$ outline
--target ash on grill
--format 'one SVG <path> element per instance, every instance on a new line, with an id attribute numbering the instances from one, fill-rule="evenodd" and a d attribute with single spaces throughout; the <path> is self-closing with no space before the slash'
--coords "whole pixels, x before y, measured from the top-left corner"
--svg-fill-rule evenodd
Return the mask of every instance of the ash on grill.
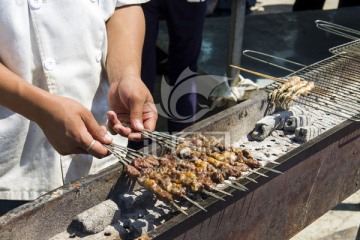
<path id="1" fill-rule="evenodd" d="M 298 147 L 302 144 L 314 138 L 337 125 L 346 120 L 346 118 L 338 116 L 307 106 L 297 106 L 299 105 L 293 107 L 288 111 L 284 111 L 276 112 L 272 115 L 267 116 L 257 122 L 253 131 L 247 136 L 242 137 L 239 141 L 233 144 L 236 147 L 246 147 L 252 154 L 255 159 L 266 162 L 273 161 L 290 151 Z M 259 134 L 260 131 L 263 134 Z"/>

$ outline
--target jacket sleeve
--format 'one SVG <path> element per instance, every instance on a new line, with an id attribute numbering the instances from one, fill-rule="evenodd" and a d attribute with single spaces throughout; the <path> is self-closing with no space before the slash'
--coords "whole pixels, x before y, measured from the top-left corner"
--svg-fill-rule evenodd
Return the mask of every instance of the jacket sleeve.
<path id="1" fill-rule="evenodd" d="M 125 6 L 127 5 L 140 4 L 150 1 L 148 0 L 101 0 L 103 1 L 99 1 L 99 7 L 104 19 L 104 21 L 106 21 L 111 17 L 114 12 L 116 8 Z"/>
<path id="2" fill-rule="evenodd" d="M 148 0 L 117 0 L 115 1 L 116 3 L 116 7 L 121 7 L 126 5 L 139 4 L 144 3 L 150 1 Z"/>

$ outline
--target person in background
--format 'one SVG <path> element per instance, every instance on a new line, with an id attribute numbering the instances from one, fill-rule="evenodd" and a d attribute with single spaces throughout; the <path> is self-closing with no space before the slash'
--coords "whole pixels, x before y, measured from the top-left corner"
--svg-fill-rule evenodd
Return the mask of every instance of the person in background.
<path id="1" fill-rule="evenodd" d="M 313 10 L 322 10 L 325 2 L 325 0 L 310 0 L 312 1 L 304 0 L 296 0 L 293 6 L 293 11 Z M 345 7 L 356 6 L 360 5 L 360 2 L 357 0 L 339 0 L 338 8 Z"/>
<path id="2" fill-rule="evenodd" d="M 152 0 L 142 5 L 146 21 L 146 29 L 143 54 L 142 57 L 143 66 L 142 64 L 141 76 L 144 82 L 150 91 L 154 91 L 154 83 L 156 79 L 156 42 L 158 34 L 160 20 L 165 20 L 167 24 L 169 39 L 169 43 L 167 67 L 167 76 L 170 85 L 174 85 L 182 72 L 188 68 L 193 72 L 197 72 L 197 63 L 201 48 L 203 27 L 208 3 L 204 0 Z M 197 106 L 196 85 L 192 84 L 191 79 L 187 82 L 187 89 L 185 92 L 190 93 L 181 97 L 177 103 L 177 109 L 170 109 L 170 111 L 176 111 L 183 116 L 191 116 L 195 115 Z M 185 123 L 179 122 L 173 119 L 168 119 L 168 128 L 169 132 L 177 132 L 194 123 L 197 119 L 193 118 L 191 122 Z"/>
<path id="3" fill-rule="evenodd" d="M 152 97 L 140 78 L 141 57 L 145 28 L 143 12 L 139 4 L 147 0 L 101 0 L 75 1 L 71 0 L 53 1 L 30 0 L 28 1 L 1 1 L 0 6 L 0 174 L 0 208 L 0 215 L 23 202 L 35 199 L 42 195 L 71 181 L 96 172 L 117 162 L 117 158 L 110 156 L 103 144 L 110 144 L 116 136 L 112 137 L 107 133 L 106 122 L 112 134 L 120 134 L 136 141 L 142 137 L 138 131 L 145 129 L 154 130 L 157 116 Z M 125 127 L 122 123 L 127 123 L 130 127 Z"/>

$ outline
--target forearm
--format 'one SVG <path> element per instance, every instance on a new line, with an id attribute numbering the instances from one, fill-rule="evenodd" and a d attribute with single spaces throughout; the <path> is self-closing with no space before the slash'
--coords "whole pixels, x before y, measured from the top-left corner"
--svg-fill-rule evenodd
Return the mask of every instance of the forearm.
<path id="1" fill-rule="evenodd" d="M 140 6 L 136 5 L 123 7 L 116 10 L 112 17 L 110 19 L 107 24 L 108 44 L 108 54 L 106 64 L 106 68 L 110 82 L 117 81 L 125 77 L 132 77 L 140 80 L 141 64 L 141 57 L 145 31 L 145 22 L 143 12 Z"/>
<path id="2" fill-rule="evenodd" d="M 87 153 L 84 149 L 88 148 L 90 142 L 94 139 L 98 140 L 92 148 L 90 152 L 93 156 L 100 157 L 107 155 L 107 149 L 102 146 L 101 143 L 110 144 L 112 140 L 106 136 L 106 129 L 99 126 L 89 110 L 85 109 L 81 104 L 73 100 L 55 95 L 30 84 L 23 80 L 4 66 L 0 64 L 0 104 L 14 111 L 35 122 L 41 127 L 49 141 L 59 153 L 63 155 L 79 153 Z"/>
<path id="3" fill-rule="evenodd" d="M 50 94 L 47 92 L 30 84 L 23 80 L 18 76 L 5 67 L 4 65 L 0 64 L 0 104 L 22 115 L 31 120 L 35 121 L 39 120 L 37 118 L 39 112 L 38 110 L 43 106 L 41 105 L 49 101 Z"/>
<path id="4" fill-rule="evenodd" d="M 111 86 L 110 86 L 108 98 L 111 111 L 108 113 L 109 123 L 109 127 L 113 133 L 119 133 L 133 140 L 140 139 L 142 135 L 137 132 L 144 129 L 152 130 L 156 127 L 157 113 L 151 94 L 144 84 L 141 79 L 141 59 L 145 30 L 145 21 L 143 12 L 141 7 L 137 5 L 125 7 L 117 9 L 107 24 L 108 44 L 108 53 L 106 65 L 106 69 Z M 130 122 L 131 127 L 126 127 L 121 124 Z"/>

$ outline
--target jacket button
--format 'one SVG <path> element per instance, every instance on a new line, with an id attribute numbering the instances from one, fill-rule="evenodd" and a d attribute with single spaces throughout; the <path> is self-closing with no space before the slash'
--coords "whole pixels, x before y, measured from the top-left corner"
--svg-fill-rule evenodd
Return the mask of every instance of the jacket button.
<path id="1" fill-rule="evenodd" d="M 42 5 L 42 0 L 31 0 L 29 1 L 31 8 L 36 9 L 40 9 Z"/>
<path id="2" fill-rule="evenodd" d="M 96 54 L 96 61 L 99 62 L 101 61 L 102 57 L 102 53 L 100 52 Z"/>
<path id="3" fill-rule="evenodd" d="M 54 59 L 52 58 L 49 58 L 45 59 L 45 60 L 43 64 L 46 71 L 52 71 L 55 67 L 56 63 Z"/>

